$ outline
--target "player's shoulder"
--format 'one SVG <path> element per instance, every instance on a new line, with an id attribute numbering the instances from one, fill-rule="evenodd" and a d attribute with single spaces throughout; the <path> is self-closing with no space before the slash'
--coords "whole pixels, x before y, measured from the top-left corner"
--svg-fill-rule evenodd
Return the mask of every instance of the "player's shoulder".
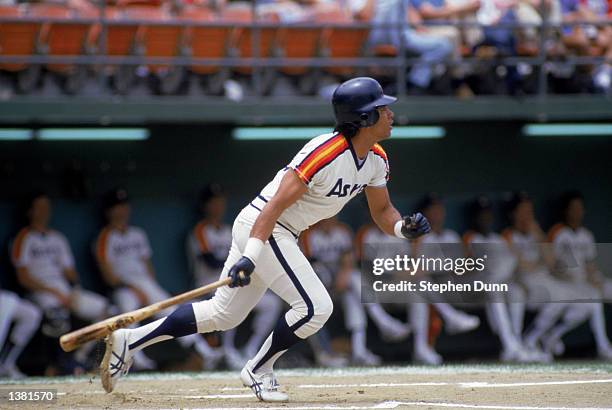
<path id="1" fill-rule="evenodd" d="M 459 234 L 455 231 L 451 229 L 446 229 L 443 231 L 443 235 L 444 239 L 449 241 L 456 242 L 460 242 L 461 238 Z"/>
<path id="2" fill-rule="evenodd" d="M 476 232 L 473 230 L 468 230 L 463 234 L 462 239 L 463 243 L 466 245 L 468 245 L 472 243 L 476 238 Z"/>
<path id="3" fill-rule="evenodd" d="M 511 243 L 513 242 L 514 238 L 514 229 L 511 227 L 507 227 L 501 231 L 501 236 L 506 242 Z"/>
<path id="4" fill-rule="evenodd" d="M 49 229 L 48 232 L 49 236 L 55 240 L 61 241 L 63 242 L 67 242 L 67 237 L 60 231 L 56 229 Z"/>
<path id="5" fill-rule="evenodd" d="M 128 234 L 141 237 L 147 237 L 146 231 L 141 227 L 137 226 L 133 226 L 129 225 L 127 229 Z"/>
<path id="6" fill-rule="evenodd" d="M 549 242 L 553 242 L 558 241 L 571 234 L 570 229 L 566 224 L 560 222 L 555 224 L 549 229 L 548 233 L 547 238 Z"/>
<path id="7" fill-rule="evenodd" d="M 388 157 L 386 152 L 380 144 L 376 143 L 377 144 L 374 144 L 370 150 L 370 153 L 375 156 L 380 158 L 386 163 L 388 163 Z"/>

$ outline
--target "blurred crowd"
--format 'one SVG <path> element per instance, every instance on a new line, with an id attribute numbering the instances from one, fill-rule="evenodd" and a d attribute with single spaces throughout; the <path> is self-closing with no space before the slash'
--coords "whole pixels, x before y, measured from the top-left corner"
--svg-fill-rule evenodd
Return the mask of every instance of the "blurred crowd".
<path id="1" fill-rule="evenodd" d="M 118 0 L 108 2 L 108 7 L 124 10 L 134 7 L 156 7 L 162 9 L 166 15 L 177 20 L 212 21 L 244 21 L 240 10 L 253 10 L 256 18 L 268 23 L 278 22 L 288 25 L 302 23 L 348 24 L 368 21 L 374 25 L 357 49 L 363 52 L 355 55 L 334 51 L 334 45 L 325 50 L 315 48 L 332 38 L 334 34 L 314 40 L 313 44 L 305 45 L 306 37 L 284 39 L 279 35 L 277 42 L 296 42 L 294 47 L 284 44 L 269 53 L 262 49 L 268 46 L 263 42 L 260 51 L 269 57 L 289 56 L 299 48 L 297 57 L 311 57 L 323 55 L 352 58 L 361 56 L 394 57 L 401 53 L 407 58 L 406 89 L 410 95 L 433 94 L 468 96 L 476 94 L 513 94 L 535 93 L 538 88 L 538 74 L 541 61 L 549 89 L 554 92 L 565 93 L 578 92 L 609 93 L 611 89 L 612 63 L 612 2 L 608 0 L 258 0 L 254 3 L 222 0 Z M 388 93 L 397 92 L 396 69 L 385 69 L 374 63 L 366 69 L 324 70 L 310 76 L 309 71 L 296 67 L 283 70 L 272 70 L 264 76 L 264 93 L 272 93 L 276 79 L 290 73 L 297 73 L 298 92 L 317 91 L 325 95 L 327 88 L 319 84 L 313 88 L 308 84 L 324 75 L 332 83 L 341 81 L 344 74 L 365 71 L 388 84 Z M 243 68 L 221 75 L 212 67 L 204 68 L 190 70 L 219 84 L 207 88 L 212 92 L 223 92 L 230 98 L 239 99 L 248 92 L 246 82 L 240 82 L 240 74 L 253 73 Z M 155 86 L 156 93 L 178 93 L 186 75 L 169 75 L 168 70 L 150 65 L 139 70 L 140 74 L 147 72 L 167 86 Z M 64 4 L 84 16 L 96 16 L 97 3 L 89 0 L 48 0 L 54 4 Z M 228 43 L 233 50 L 226 50 L 217 56 L 205 53 L 195 57 L 251 56 L 243 53 L 248 47 L 240 44 L 235 33 Z M 196 35 L 185 34 L 186 42 L 177 45 L 176 56 L 188 49 L 195 50 L 200 46 L 191 47 L 190 41 L 197 41 Z M 147 14 L 134 14 L 127 17 L 147 20 Z M 16 0 L 0 0 L 1 5 L 15 4 Z M 579 62 L 575 57 L 601 58 Z M 308 54 L 300 55 L 308 47 L 314 48 Z M 209 44 L 210 50 L 225 46 Z M 218 32 L 206 40 L 214 42 Z M 198 14 L 197 9 L 208 10 L 206 14 Z M 152 43 L 134 49 L 153 47 Z M 514 57 L 522 57 L 526 59 L 509 61 Z M 337 40 L 348 42 L 349 37 Z"/>
<path id="2" fill-rule="evenodd" d="M 442 329 L 449 335 L 473 331 L 484 324 L 473 311 L 465 312 L 466 306 L 443 302 L 391 304 L 362 303 L 359 265 L 366 259 L 365 246 L 401 246 L 409 255 L 422 255 L 433 245 L 460 243 L 466 255 L 478 256 L 488 244 L 505 257 L 488 267 L 487 273 L 512 284 L 508 299 L 493 298 L 477 308 L 484 309 L 489 328 L 499 339 L 501 362 L 549 362 L 564 352 L 563 336 L 583 323 L 589 324 L 600 359 L 612 361 L 612 346 L 607 336 L 603 301 L 612 299 L 612 280 L 601 273 L 597 265 L 597 251 L 593 234 L 583 225 L 585 202 L 579 192 L 567 192 L 559 199 L 560 221 L 545 234 L 534 216 L 534 203 L 525 192 L 517 192 L 503 204 L 510 224 L 500 233 L 493 231 L 496 224 L 491 200 L 480 195 L 467 205 L 466 217 L 472 227 L 462 235 L 446 227 L 444 199 L 432 193 L 423 198 L 417 208 L 430 220 L 432 232 L 416 241 L 409 242 L 385 235 L 371 222 L 367 222 L 354 233 L 348 226 L 336 219 L 323 220 L 300 235 L 299 244 L 322 281 L 330 291 L 343 322 L 333 321 L 307 341 L 315 364 L 327 367 L 354 365 L 376 366 L 383 362 L 368 344 L 366 334 L 368 324 L 374 325 L 384 344 L 393 343 L 411 349 L 414 363 L 438 365 L 444 360 L 436 350 L 436 340 Z M 38 192 L 27 198 L 23 211 L 27 221 L 12 240 L 10 251 L 13 273 L 1 272 L 4 289 L 0 289 L 0 377 L 24 377 L 17 365 L 20 356 L 36 332 L 40 331 L 50 347 L 46 352 L 47 374 L 68 374 L 86 371 L 97 366 L 93 341 L 71 354 L 60 352 L 57 339 L 78 323 L 82 325 L 166 299 L 171 295 L 158 282 L 152 261 L 152 251 L 146 231 L 129 223 L 132 209 L 127 191 L 119 187 L 107 193 L 103 201 L 105 222 L 92 245 L 92 254 L 104 286 L 90 290 L 80 286 L 79 275 L 68 241 L 62 233 L 51 227 L 52 200 L 45 192 Z M 186 252 L 191 280 L 194 286 L 201 286 L 219 279 L 232 242 L 231 226 L 225 223 L 227 194 L 219 184 L 213 183 L 202 189 L 198 205 L 201 215 L 186 239 Z M 206 337 L 195 335 L 178 339 L 181 349 L 199 357 L 204 369 L 226 368 L 240 369 L 268 335 L 285 306 L 279 297 L 268 290 L 252 314 L 246 340 L 238 343 L 235 330 Z M 134 369 L 154 370 L 159 364 L 141 351 L 135 356 Z M 348 350 L 340 353 L 333 345 L 330 330 L 342 332 L 350 342 Z M 542 292 L 554 295 L 554 303 L 543 303 Z M 164 310 L 157 317 L 169 314 Z"/>

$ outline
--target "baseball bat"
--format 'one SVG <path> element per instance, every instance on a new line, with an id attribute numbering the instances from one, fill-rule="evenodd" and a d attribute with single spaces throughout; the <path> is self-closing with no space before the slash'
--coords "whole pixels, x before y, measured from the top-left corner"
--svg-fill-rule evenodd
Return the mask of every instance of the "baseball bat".
<path id="1" fill-rule="evenodd" d="M 84 344 L 91 341 L 101 339 L 116 330 L 123 328 L 152 316 L 160 311 L 170 307 L 204 295 L 222 286 L 229 285 L 232 279 L 228 277 L 207 285 L 175 296 L 133 311 L 114 316 L 108 319 L 90 325 L 64 335 L 60 336 L 60 346 L 66 352 L 72 351 Z"/>

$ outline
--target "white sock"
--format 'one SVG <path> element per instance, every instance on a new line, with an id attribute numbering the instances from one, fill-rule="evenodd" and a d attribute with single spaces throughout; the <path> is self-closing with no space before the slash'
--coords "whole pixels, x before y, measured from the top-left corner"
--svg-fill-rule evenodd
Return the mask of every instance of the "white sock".
<path id="1" fill-rule="evenodd" d="M 523 331 L 524 316 L 525 310 L 525 304 L 522 302 L 513 302 L 509 304 L 509 313 L 512 326 L 513 333 L 519 338 Z"/>
<path id="2" fill-rule="evenodd" d="M 355 330 L 351 333 L 352 353 L 353 357 L 360 357 L 364 355 L 367 349 L 366 344 L 366 334 L 365 329 L 358 329 L 360 330 Z"/>
<path id="3" fill-rule="evenodd" d="M 414 303 L 409 306 L 410 312 L 410 321 L 414 334 L 414 346 L 415 350 L 422 348 L 428 349 L 429 313 L 429 306 L 425 303 Z"/>
<path id="4" fill-rule="evenodd" d="M 513 334 L 507 307 L 505 303 L 496 302 L 487 304 L 487 308 L 491 311 L 491 319 L 495 320 L 495 327 L 496 329 L 504 350 L 512 350 L 518 347 L 520 344 L 515 335 Z"/>
<path id="5" fill-rule="evenodd" d="M 610 349 L 610 342 L 607 336 L 606 331 L 605 318 L 603 310 L 603 305 L 600 303 L 593 303 L 593 311 L 592 315 L 590 319 L 590 326 L 592 330 L 596 343 L 598 350 L 605 350 Z"/>

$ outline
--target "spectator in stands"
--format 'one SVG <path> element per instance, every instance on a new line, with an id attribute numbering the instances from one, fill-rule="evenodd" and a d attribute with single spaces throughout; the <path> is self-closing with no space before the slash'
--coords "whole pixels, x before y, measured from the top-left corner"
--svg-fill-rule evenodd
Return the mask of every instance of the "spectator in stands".
<path id="1" fill-rule="evenodd" d="M 427 258 L 442 258 L 450 256 L 447 251 L 455 252 L 454 256 L 458 257 L 463 255 L 460 237 L 456 232 L 444 227 L 446 211 L 441 198 L 436 193 L 429 193 L 421 202 L 418 207 L 419 211 L 423 213 L 429 221 L 432 229 L 430 233 L 419 238 L 413 245 L 412 255 L 422 255 Z M 430 319 L 430 311 L 427 303 L 413 303 L 409 305 L 410 311 L 410 321 L 414 337 L 414 360 L 427 364 L 442 364 L 442 358 L 428 342 Z M 476 317 L 457 310 L 449 304 L 440 302 L 431 304 L 441 316 L 445 324 L 446 331 L 451 334 L 470 331 L 480 326 L 480 320 Z M 456 244 L 456 246 L 451 246 L 452 250 L 446 245 L 444 253 L 440 244 Z M 433 272 L 419 272 L 424 275 Z"/>
<path id="2" fill-rule="evenodd" d="M 104 198 L 104 208 L 107 224 L 99 233 L 95 246 L 95 255 L 98 266 L 104 280 L 113 290 L 113 298 L 122 312 L 127 312 L 169 298 L 170 294 L 160 286 L 156 279 L 153 265 L 151 260 L 152 252 L 147 235 L 143 229 L 129 225 L 131 209 L 127 192 L 123 187 L 109 191 Z M 193 335 L 189 337 L 177 339 L 184 348 L 193 347 L 203 360 L 206 366 L 211 366 L 222 356 L 213 351 L 204 340 L 197 335 Z M 155 368 L 155 363 L 141 352 L 135 358 L 135 366 L 145 369 Z M 166 311 L 158 313 L 160 317 L 166 315 Z"/>
<path id="3" fill-rule="evenodd" d="M 42 315 L 40 309 L 29 301 L 21 298 L 14 293 L 0 288 L 0 377 L 8 377 L 12 379 L 18 379 L 26 377 L 17 366 L 17 360 L 37 330 L 40 324 Z"/>
<path id="4" fill-rule="evenodd" d="M 604 56 L 608 61 L 596 68 L 593 78 L 595 88 L 604 92 L 609 92 L 612 87 L 612 66 L 609 62 L 612 58 L 612 24 L 588 24 L 589 23 L 606 23 L 608 11 L 606 0 L 591 0 L 583 2 L 579 0 L 560 0 L 563 17 L 563 21 L 567 23 L 580 22 L 588 22 L 586 24 L 564 25 L 562 29 L 562 39 L 565 46 L 579 55 L 588 56 Z"/>
<path id="5" fill-rule="evenodd" d="M 434 70 L 435 66 L 445 61 L 450 55 L 452 51 L 452 43 L 444 37 L 427 33 L 419 26 L 421 17 L 410 8 L 406 8 L 406 2 L 402 0 L 350 0 L 350 6 L 353 14 L 358 20 L 368 21 L 381 26 L 373 28 L 368 39 L 368 44 L 370 48 L 380 45 L 392 45 L 396 50 L 400 49 L 402 43 L 409 56 L 416 54 L 419 60 L 411 69 L 408 75 L 409 86 L 413 87 L 412 91 L 416 94 L 424 93 L 429 86 L 434 76 Z M 402 25 L 401 29 L 392 25 Z"/>
<path id="6" fill-rule="evenodd" d="M 223 188 L 217 183 L 213 183 L 206 186 L 200 194 L 199 207 L 203 217 L 196 225 L 188 237 L 187 246 L 187 251 L 190 270 L 194 276 L 196 287 L 203 286 L 219 279 L 230 249 L 232 237 L 231 227 L 223 222 L 226 208 L 226 194 Z M 281 312 L 282 304 L 280 298 L 271 291 L 267 291 L 255 308 L 255 317 L 252 323 L 252 333 L 244 348 L 244 353 L 240 353 L 235 346 L 235 329 L 222 333 L 223 352 L 227 365 L 234 370 L 242 369 L 247 360 L 255 354 L 274 326 Z"/>
<path id="7" fill-rule="evenodd" d="M 461 55 L 462 46 L 465 45 L 470 49 L 481 42 L 483 37 L 481 29 L 473 25 L 476 21 L 476 14 L 479 10 L 482 2 L 478 0 L 411 0 L 411 4 L 419 13 L 423 20 L 438 23 L 450 23 L 447 25 L 438 25 L 427 27 L 427 33 L 441 35 L 449 39 L 455 47 L 455 51 L 457 56 Z M 458 28 L 452 24 L 457 22 L 466 23 L 466 27 Z"/>
<path id="8" fill-rule="evenodd" d="M 42 192 L 35 192 L 26 202 L 28 225 L 19 231 L 12 245 L 11 255 L 19 283 L 28 293 L 29 298 L 41 308 L 47 319 L 42 331 L 51 337 L 57 337 L 69 330 L 69 314 L 72 313 L 85 321 L 100 321 L 113 312 L 110 304 L 103 296 L 81 288 L 79 284 L 79 276 L 75 268 L 75 263 L 68 241 L 62 233 L 49 227 L 51 216 L 51 201 L 48 195 Z M 79 349 L 75 355 L 77 368 L 84 367 L 89 353 L 96 344 L 92 342 Z"/>

